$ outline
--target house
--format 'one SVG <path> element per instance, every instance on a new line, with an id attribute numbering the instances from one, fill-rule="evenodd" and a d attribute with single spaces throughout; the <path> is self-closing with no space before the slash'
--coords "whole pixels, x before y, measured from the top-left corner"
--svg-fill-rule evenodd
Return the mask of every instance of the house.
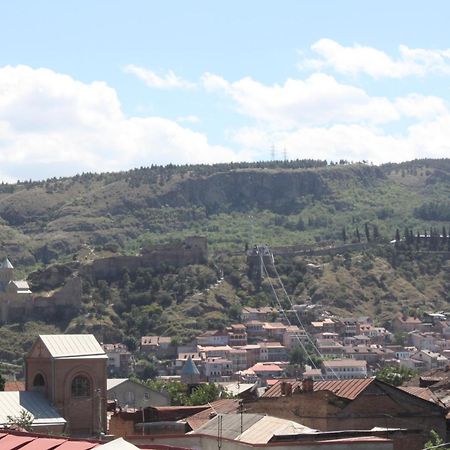
<path id="1" fill-rule="evenodd" d="M 411 355 L 411 359 L 420 361 L 424 363 L 423 369 L 430 370 L 436 368 L 443 368 L 448 365 L 449 361 L 446 357 L 436 352 L 433 352 L 429 350 L 420 350 Z"/>
<path id="2" fill-rule="evenodd" d="M 335 332 L 336 330 L 336 325 L 335 323 L 332 319 L 328 318 L 323 319 L 325 320 L 319 321 L 312 321 L 310 324 L 310 330 L 312 334 L 320 333 L 325 332 Z"/>
<path id="3" fill-rule="evenodd" d="M 320 353 L 325 356 L 338 357 L 342 357 L 344 354 L 344 349 L 343 345 L 336 341 L 328 339 L 316 339 L 316 346 Z"/>
<path id="4" fill-rule="evenodd" d="M 273 307 L 266 306 L 264 307 L 255 308 L 251 307 L 242 307 L 241 317 L 244 322 L 249 322 L 247 321 L 255 320 L 264 322 L 271 321 L 275 318 L 279 316 L 279 310 Z"/>
<path id="5" fill-rule="evenodd" d="M 246 369 L 248 367 L 247 360 L 247 353 L 245 349 L 237 348 L 233 348 L 235 349 L 230 350 L 229 355 L 228 357 L 232 364 L 232 367 L 233 373 L 242 370 Z"/>
<path id="6" fill-rule="evenodd" d="M 284 371 L 279 365 L 271 363 L 265 363 L 261 362 L 257 363 L 247 370 L 252 372 L 259 378 L 264 380 L 270 378 L 278 378 L 282 375 Z"/>
<path id="7" fill-rule="evenodd" d="M 176 346 L 172 345 L 173 341 L 172 337 L 164 336 L 142 336 L 141 339 L 141 343 L 140 347 L 142 352 L 146 354 L 154 353 L 158 358 L 176 356 Z"/>
<path id="8" fill-rule="evenodd" d="M 436 346 L 438 336 L 432 332 L 421 332 L 413 331 L 407 334 L 411 345 L 415 347 L 419 350 L 425 349 L 434 351 L 437 350 L 437 344 Z"/>
<path id="9" fill-rule="evenodd" d="M 25 359 L 26 391 L 32 391 L 41 393 L 67 421 L 67 431 L 72 435 L 81 435 L 88 436 L 106 432 L 107 366 L 108 357 L 93 335 L 88 334 L 84 335 L 39 335 Z"/>
<path id="10" fill-rule="evenodd" d="M 108 374 L 118 376 L 127 376 L 131 373 L 132 369 L 133 358 L 126 345 L 119 343 L 114 344 L 102 344 L 103 349 L 107 355 L 108 359 Z"/>
<path id="11" fill-rule="evenodd" d="M 201 334 L 196 337 L 196 341 L 197 345 L 206 346 L 225 346 L 229 344 L 229 333 L 225 330 L 210 330 Z"/>
<path id="12" fill-rule="evenodd" d="M 107 379 L 107 396 L 108 400 L 115 400 L 118 406 L 123 408 L 127 407 L 140 408 L 148 406 L 166 406 L 170 404 L 170 398 L 167 392 L 163 391 L 156 391 L 141 383 L 127 378 L 120 378 L 116 379 Z"/>
<path id="13" fill-rule="evenodd" d="M 271 323 L 266 323 L 262 326 L 265 332 L 266 338 L 271 340 L 275 340 L 279 342 L 283 342 L 283 336 L 286 331 L 287 327 L 288 326 L 280 322 L 275 322 Z"/>
<path id="14" fill-rule="evenodd" d="M 208 382 L 229 381 L 233 374 L 233 368 L 231 360 L 220 358 L 207 358 L 205 362 L 205 375 Z"/>
<path id="15" fill-rule="evenodd" d="M 415 317 L 405 316 L 397 316 L 392 322 L 392 328 L 394 332 L 410 332 L 414 330 L 421 330 L 423 322 L 419 318 Z"/>
<path id="16" fill-rule="evenodd" d="M 262 340 L 266 335 L 265 331 L 263 327 L 264 327 L 265 322 L 264 322 L 257 320 L 251 320 L 245 323 L 246 327 L 247 337 L 249 341 L 255 341 Z"/>
<path id="17" fill-rule="evenodd" d="M 445 439 L 446 435 L 446 410 L 440 405 L 373 378 L 328 381 L 298 380 L 282 380 L 266 391 L 258 400 L 244 404 L 247 413 L 266 414 L 298 422 L 305 426 L 323 431 L 342 430 L 369 430 L 375 427 L 394 429 L 398 428 L 406 431 L 393 439 L 395 448 L 415 450 L 422 449 L 429 438 L 431 428 Z"/>
<path id="18" fill-rule="evenodd" d="M 233 324 L 227 328 L 228 334 L 228 342 L 230 346 L 241 346 L 247 344 L 247 337 L 246 326 L 243 324 Z"/>
<path id="19" fill-rule="evenodd" d="M 287 326 L 283 336 L 282 342 L 284 346 L 287 350 L 291 350 L 296 347 L 301 345 L 308 344 L 309 340 L 308 336 L 305 330 L 300 330 L 299 326 L 294 325 L 292 326 Z"/>
<path id="20" fill-rule="evenodd" d="M 337 378 L 342 379 L 348 379 L 367 378 L 367 363 L 365 360 L 345 359 L 335 359 L 333 360 L 327 360 L 323 361 L 321 367 L 323 378 L 326 379 L 332 380 Z"/>
<path id="21" fill-rule="evenodd" d="M 267 361 L 272 362 L 287 361 L 288 357 L 286 349 L 283 345 L 278 342 L 262 342 L 258 345 L 260 345 L 260 361 Z"/>

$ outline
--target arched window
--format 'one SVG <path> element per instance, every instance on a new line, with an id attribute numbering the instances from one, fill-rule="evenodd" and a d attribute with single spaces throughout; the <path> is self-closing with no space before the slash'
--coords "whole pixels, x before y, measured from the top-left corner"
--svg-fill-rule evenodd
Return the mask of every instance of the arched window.
<path id="1" fill-rule="evenodd" d="M 39 373 L 35 375 L 33 382 L 32 390 L 35 391 L 44 393 L 45 391 L 45 382 L 44 378 L 42 374 Z"/>
<path id="2" fill-rule="evenodd" d="M 33 383 L 33 387 L 41 387 L 45 386 L 45 382 L 44 378 L 42 374 L 38 373 L 34 378 Z"/>
<path id="3" fill-rule="evenodd" d="M 86 397 L 90 396 L 90 382 L 88 378 L 84 376 L 80 375 L 78 375 L 73 379 L 71 388 L 72 396 L 75 397 Z"/>

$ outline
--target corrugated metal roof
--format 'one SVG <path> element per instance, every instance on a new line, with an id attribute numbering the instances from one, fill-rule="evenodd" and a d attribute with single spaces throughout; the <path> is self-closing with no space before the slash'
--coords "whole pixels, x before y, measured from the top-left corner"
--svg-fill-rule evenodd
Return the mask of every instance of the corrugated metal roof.
<path id="1" fill-rule="evenodd" d="M 35 437 L 31 436 L 23 436 L 7 435 L 0 439 L 0 448 L 3 450 L 11 450 L 20 448 L 23 445 L 35 439 Z"/>
<path id="2" fill-rule="evenodd" d="M 90 357 L 107 358 L 106 354 L 96 339 L 92 334 L 68 334 L 66 335 L 41 335 L 39 336 L 53 358 Z"/>
<path id="3" fill-rule="evenodd" d="M 3 262 L 1 263 L 0 268 L 3 269 L 12 269 L 14 268 L 12 264 L 11 263 L 8 258 L 5 258 Z"/>
<path id="4" fill-rule="evenodd" d="M 19 449 L 22 450 L 47 450 L 60 448 L 58 446 L 67 441 L 67 439 L 49 438 L 35 438 L 34 440 L 26 444 Z M 1 447 L 1 440 L 0 445 Z"/>
<path id="5" fill-rule="evenodd" d="M 34 425 L 38 426 L 48 424 L 65 424 L 66 420 L 53 408 L 48 400 L 40 393 L 28 391 L 21 392 L 15 391 L 8 392 L 0 392 L 0 424 L 8 424 L 8 416 L 17 417 L 23 410 L 32 415 Z"/>
<path id="6" fill-rule="evenodd" d="M 400 389 L 408 393 L 416 396 L 422 399 L 433 402 L 433 403 L 437 403 L 437 399 L 429 388 L 410 386 L 399 386 L 399 390 Z"/>
<path id="7" fill-rule="evenodd" d="M 240 406 L 240 399 L 222 399 L 210 403 L 210 408 L 193 415 L 187 418 L 187 422 L 192 429 L 195 430 L 199 428 L 209 421 L 214 414 L 223 414 L 238 413 Z"/>
<path id="8" fill-rule="evenodd" d="M 342 380 L 319 381 L 315 381 L 313 385 L 313 392 L 326 390 L 332 392 L 337 396 L 353 400 L 373 382 L 375 378 L 371 378 Z M 298 389 L 303 390 L 303 385 L 301 380 L 281 380 L 265 392 L 261 397 L 281 397 L 281 382 L 290 383 L 292 386 L 292 391 Z"/>
<path id="9" fill-rule="evenodd" d="M 119 378 L 115 379 L 107 379 L 107 390 L 109 390 L 113 389 L 123 383 L 129 380 L 128 378 Z"/>
<path id="10" fill-rule="evenodd" d="M 269 442 L 272 437 L 279 434 L 284 435 L 289 434 L 312 433 L 316 431 L 297 423 L 289 420 L 258 414 L 229 414 L 215 417 L 191 434 L 204 434 L 217 436 L 219 420 L 222 422 L 222 437 L 253 444 L 263 444 Z M 241 423 L 243 431 L 241 435 Z"/>
<path id="11" fill-rule="evenodd" d="M 84 441 L 66 441 L 55 449 L 56 450 L 88 450 L 95 447 L 102 446 L 100 445 L 101 444 Z"/>
<path id="12" fill-rule="evenodd" d="M 134 450 L 134 449 L 138 450 L 139 448 L 131 443 L 126 441 L 122 438 L 119 438 L 102 445 L 103 448 L 110 450 Z"/>

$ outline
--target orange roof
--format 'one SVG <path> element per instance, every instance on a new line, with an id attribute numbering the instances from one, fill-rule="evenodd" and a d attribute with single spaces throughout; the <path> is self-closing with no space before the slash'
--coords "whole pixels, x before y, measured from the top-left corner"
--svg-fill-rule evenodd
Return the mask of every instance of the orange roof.
<path id="1" fill-rule="evenodd" d="M 353 400 L 371 384 L 376 378 L 365 378 L 363 379 L 335 380 L 325 381 L 315 381 L 313 385 L 313 392 L 324 391 L 324 390 L 333 392 L 336 396 Z M 293 392 L 297 388 L 302 389 L 303 382 L 300 380 L 280 380 L 279 382 L 265 392 L 261 397 L 271 397 L 269 398 L 281 397 L 281 383 L 286 382 L 291 383 Z"/>
<path id="2" fill-rule="evenodd" d="M 278 365 L 274 364 L 268 364 L 260 363 L 256 363 L 256 364 L 248 369 L 252 370 L 256 372 L 273 371 L 282 371 L 282 370 Z"/>
<path id="3" fill-rule="evenodd" d="M 25 391 L 25 383 L 22 381 L 7 381 L 5 382 L 4 391 Z"/>

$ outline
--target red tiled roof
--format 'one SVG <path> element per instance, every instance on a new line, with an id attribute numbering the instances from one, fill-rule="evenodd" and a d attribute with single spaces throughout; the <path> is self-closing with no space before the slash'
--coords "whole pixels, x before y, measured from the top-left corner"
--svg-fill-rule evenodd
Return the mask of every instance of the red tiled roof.
<path id="1" fill-rule="evenodd" d="M 4 391 L 25 391 L 25 383 L 22 381 L 7 381 L 5 382 Z"/>
<path id="2" fill-rule="evenodd" d="M 339 380 L 321 381 L 315 381 L 313 385 L 313 392 L 324 391 L 324 390 L 333 392 L 336 396 L 348 399 L 353 400 L 373 382 L 375 378 L 366 378 L 362 379 Z M 299 380 L 281 380 L 265 392 L 262 396 L 268 398 L 281 397 L 281 383 L 284 382 L 291 383 L 292 387 L 292 391 L 295 391 L 298 387 L 301 391 L 303 383 Z"/>

